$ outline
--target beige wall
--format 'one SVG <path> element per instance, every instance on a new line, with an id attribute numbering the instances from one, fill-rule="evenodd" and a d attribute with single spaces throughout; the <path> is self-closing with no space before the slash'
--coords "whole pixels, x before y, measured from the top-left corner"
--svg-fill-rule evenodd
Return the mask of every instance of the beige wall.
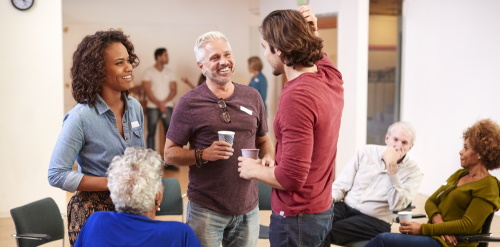
<path id="1" fill-rule="evenodd" d="M 10 1 L 0 1 L 0 30 L 1 36 L 0 55 L 0 68 L 2 80 L 0 87 L 2 94 L 0 101 L 1 122 L 0 127 L 0 156 L 2 160 L 0 164 L 0 217 L 10 217 L 9 209 L 39 199 L 50 196 L 59 202 L 61 207 L 65 196 L 61 190 L 50 187 L 47 180 L 47 171 L 49 159 L 62 122 L 63 111 L 62 82 L 62 54 L 61 1 L 36 1 L 33 7 L 26 11 L 19 11 L 12 6 Z"/>
<path id="2" fill-rule="evenodd" d="M 459 152 L 463 145 L 462 134 L 464 130 L 478 120 L 484 118 L 491 118 L 500 124 L 500 85 L 499 81 L 500 75 L 499 63 L 500 53 L 500 30 L 497 25 L 500 21 L 500 1 L 492 0 L 471 1 L 467 0 L 405 0 L 403 12 L 403 50 L 402 83 L 402 118 L 413 123 L 417 130 L 417 139 L 411 154 L 418 160 L 425 174 L 420 192 L 431 195 L 454 171 L 460 168 Z M 500 178 L 500 171 L 496 170 L 491 173 Z"/>

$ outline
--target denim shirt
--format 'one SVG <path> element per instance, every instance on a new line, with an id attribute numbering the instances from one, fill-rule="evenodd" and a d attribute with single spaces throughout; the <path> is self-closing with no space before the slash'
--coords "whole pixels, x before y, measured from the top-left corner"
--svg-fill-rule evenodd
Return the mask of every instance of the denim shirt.
<path id="1" fill-rule="evenodd" d="M 48 172 L 48 177 L 50 185 L 57 187 L 70 192 L 75 192 L 84 175 L 98 176 L 102 177 L 106 175 L 107 168 L 112 160 L 116 155 L 122 155 L 127 147 L 136 146 L 144 147 L 143 126 L 144 120 L 142 107 L 138 101 L 132 97 L 128 97 L 125 103 L 125 112 L 123 118 L 123 127 L 124 137 L 121 136 L 116 125 L 116 118 L 111 110 L 98 94 L 98 100 L 93 108 L 86 104 L 78 104 L 65 115 L 63 122 L 63 126 L 52 154 L 50 161 Z M 71 170 L 75 160 L 78 162 L 78 171 Z"/>

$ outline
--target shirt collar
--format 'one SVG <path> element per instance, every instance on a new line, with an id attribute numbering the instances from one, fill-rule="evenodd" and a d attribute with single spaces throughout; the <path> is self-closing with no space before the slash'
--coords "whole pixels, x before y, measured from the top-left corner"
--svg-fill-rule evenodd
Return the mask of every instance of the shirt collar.
<path id="1" fill-rule="evenodd" d="M 108 106 L 99 94 L 97 94 L 97 98 L 96 102 L 95 107 L 100 115 L 110 110 L 109 106 Z M 125 112 L 127 112 L 128 108 L 128 104 L 127 100 L 124 100 L 125 104 Z"/>
<path id="2" fill-rule="evenodd" d="M 406 163 L 409 159 L 409 157 L 408 152 L 407 152 L 404 157 L 400 163 L 398 163 L 398 165 L 402 165 Z"/>

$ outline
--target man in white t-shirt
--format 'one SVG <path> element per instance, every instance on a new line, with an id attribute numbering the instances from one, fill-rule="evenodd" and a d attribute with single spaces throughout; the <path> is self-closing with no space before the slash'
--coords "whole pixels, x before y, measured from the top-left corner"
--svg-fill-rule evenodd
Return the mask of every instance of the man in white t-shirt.
<path id="1" fill-rule="evenodd" d="M 168 129 L 174 105 L 172 101 L 177 92 L 177 87 L 174 73 L 165 65 L 169 63 L 168 51 L 164 48 L 157 48 L 154 54 L 156 62 L 155 65 L 147 69 L 144 74 L 142 83 L 147 99 L 147 124 L 148 130 L 147 143 L 147 147 L 154 150 L 155 148 L 155 134 L 158 121 L 161 119 L 166 133 Z"/>

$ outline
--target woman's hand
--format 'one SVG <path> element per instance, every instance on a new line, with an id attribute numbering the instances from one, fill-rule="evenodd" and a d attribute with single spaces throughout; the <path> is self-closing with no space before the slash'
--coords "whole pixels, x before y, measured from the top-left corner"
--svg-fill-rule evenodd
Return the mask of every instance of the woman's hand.
<path id="1" fill-rule="evenodd" d="M 441 238 L 444 240 L 442 241 L 449 242 L 454 245 L 457 245 L 458 243 L 458 242 L 455 236 L 453 235 L 441 235 Z"/>
<path id="2" fill-rule="evenodd" d="M 410 234 L 419 235 L 422 233 L 421 230 L 421 224 L 417 222 L 415 222 L 403 221 L 399 223 L 401 224 L 399 228 L 399 229 L 402 234 Z"/>
<path id="3" fill-rule="evenodd" d="M 441 214 L 436 214 L 432 219 L 432 223 L 435 224 L 439 223 L 443 223 L 444 221 L 442 218 Z"/>
<path id="4" fill-rule="evenodd" d="M 459 243 L 454 235 L 441 235 L 441 237 L 443 241 L 453 243 L 451 244 L 456 245 Z M 443 223 L 445 221 L 442 218 L 441 214 L 436 214 L 432 219 L 432 223 L 435 224 L 439 223 Z"/>

